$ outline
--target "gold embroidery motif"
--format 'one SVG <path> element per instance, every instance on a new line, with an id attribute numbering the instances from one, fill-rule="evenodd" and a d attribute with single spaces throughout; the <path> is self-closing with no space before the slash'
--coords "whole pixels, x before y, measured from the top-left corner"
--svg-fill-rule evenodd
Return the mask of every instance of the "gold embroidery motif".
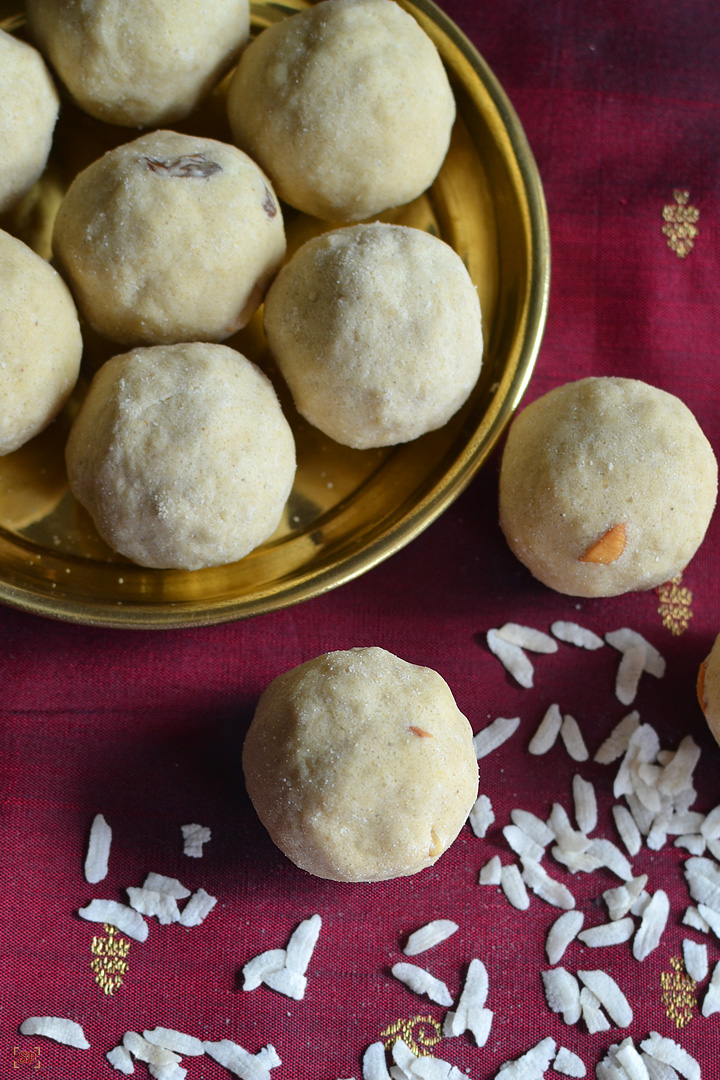
<path id="1" fill-rule="evenodd" d="M 677 189 L 672 193 L 676 203 L 664 205 L 662 215 L 665 223 L 662 227 L 662 232 L 667 238 L 667 244 L 680 258 L 684 258 L 693 248 L 695 239 L 699 232 L 696 224 L 699 218 L 699 210 L 695 207 L 688 204 L 689 192 Z"/>
<path id="2" fill-rule="evenodd" d="M 102 925 L 109 937 L 92 937 L 91 950 L 95 958 L 91 962 L 90 966 L 95 975 L 95 981 L 106 995 L 112 995 L 117 988 L 123 983 L 123 976 L 127 973 L 128 965 L 127 958 L 130 948 L 130 941 L 118 936 L 115 928 L 107 924 Z"/>
<path id="3" fill-rule="evenodd" d="M 431 1048 L 442 1040 L 442 1027 L 432 1016 L 417 1016 L 398 1020 L 382 1031 L 380 1037 L 384 1041 L 386 1049 L 391 1049 L 397 1041 L 402 1040 L 416 1057 L 429 1055 Z"/>
<path id="4" fill-rule="evenodd" d="M 693 615 L 692 608 L 693 595 L 690 589 L 681 585 L 682 579 L 682 573 L 655 589 L 660 601 L 657 609 L 664 626 L 670 631 L 673 636 L 681 636 L 688 628 L 689 622 Z"/>
<path id="5" fill-rule="evenodd" d="M 667 1015 L 675 1024 L 677 1028 L 681 1029 L 688 1025 L 693 1018 L 696 1004 L 694 993 L 697 984 L 685 971 L 683 960 L 678 957 L 671 957 L 670 962 L 673 972 L 661 972 L 660 979 L 663 990 L 661 999 Z"/>

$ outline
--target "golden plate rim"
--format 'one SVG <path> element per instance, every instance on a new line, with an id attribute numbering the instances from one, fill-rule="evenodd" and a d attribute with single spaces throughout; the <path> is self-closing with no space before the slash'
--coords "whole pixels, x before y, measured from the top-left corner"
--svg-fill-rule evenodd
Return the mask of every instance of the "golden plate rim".
<path id="1" fill-rule="evenodd" d="M 438 34 L 454 51 L 474 96 L 482 96 L 483 119 L 492 127 L 501 145 L 521 212 L 521 227 L 530 256 L 526 267 L 527 283 L 511 353 L 503 373 L 501 388 L 462 449 L 430 489 L 403 511 L 382 532 L 323 565 L 271 582 L 251 593 L 162 602 L 91 600 L 74 597 L 69 579 L 60 594 L 12 581 L 0 554 L 0 603 L 33 614 L 82 625 L 136 629 L 163 629 L 214 625 L 286 609 L 350 582 L 402 549 L 435 521 L 469 484 L 494 449 L 522 399 L 535 366 L 547 318 L 550 282 L 550 240 L 547 210 L 539 172 L 520 120 L 501 84 L 470 40 L 433 0 L 400 0 L 401 5 L 437 40 Z M 253 15 L 283 6 L 270 0 L 251 4 Z M 68 556 L 65 571 L 70 576 L 75 559 Z M 39 560 L 28 551 L 27 560 L 30 565 Z M 149 573 L 162 575 L 174 572 L 158 570 Z M 115 568 L 122 574 L 122 563 Z"/>

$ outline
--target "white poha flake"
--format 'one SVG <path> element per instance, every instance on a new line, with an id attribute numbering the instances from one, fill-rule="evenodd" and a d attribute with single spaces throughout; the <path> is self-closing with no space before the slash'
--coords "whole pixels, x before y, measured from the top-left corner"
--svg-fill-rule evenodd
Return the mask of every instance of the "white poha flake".
<path id="1" fill-rule="evenodd" d="M 707 857 L 691 857 L 686 861 L 684 870 L 690 893 L 693 899 L 720 911 L 720 866 Z"/>
<path id="2" fill-rule="evenodd" d="M 180 883 L 178 879 L 152 872 L 147 875 L 142 888 L 168 894 L 177 900 L 188 898 L 191 894 L 191 890 Z"/>
<path id="3" fill-rule="evenodd" d="M 708 1017 L 720 1011 L 720 963 L 716 963 L 713 971 L 712 976 L 702 1003 L 701 1012 L 704 1017 Z"/>
<path id="4" fill-rule="evenodd" d="M 643 647 L 646 653 L 645 670 L 658 679 L 664 676 L 666 667 L 664 659 L 657 649 L 653 646 L 639 633 L 628 628 L 623 628 L 605 634 L 605 640 L 614 648 L 623 653 L 634 647 Z"/>
<path id="5" fill-rule="evenodd" d="M 676 838 L 673 846 L 687 850 L 691 855 L 702 855 L 706 847 L 706 843 L 703 837 L 697 834 L 692 834 L 688 835 L 681 835 Z"/>
<path id="6" fill-rule="evenodd" d="M 638 727 L 640 722 L 638 711 L 633 711 L 621 720 L 614 728 L 606 740 L 601 744 L 594 757 L 595 762 L 601 764 L 610 764 L 624 755 L 628 748 L 630 738 Z"/>
<path id="7" fill-rule="evenodd" d="M 562 725 L 562 716 L 558 704 L 554 703 L 549 706 L 528 746 L 528 751 L 532 754 L 538 756 L 545 754 L 554 746 Z"/>
<path id="8" fill-rule="evenodd" d="M 613 817 L 620 837 L 628 853 L 633 857 L 639 853 L 642 845 L 642 838 L 636 823 L 628 809 L 619 803 L 612 806 Z"/>
<path id="9" fill-rule="evenodd" d="M 649 1074 L 646 1066 L 640 1054 L 635 1047 L 631 1039 L 628 1038 L 621 1044 L 616 1053 L 616 1061 L 620 1063 L 626 1074 L 629 1080 L 649 1080 Z"/>
<path id="10" fill-rule="evenodd" d="M 575 718 L 570 715 L 565 715 L 562 724 L 560 731 L 561 738 L 569 755 L 574 761 L 581 762 L 588 760 L 589 754 L 579 726 Z"/>
<path id="11" fill-rule="evenodd" d="M 281 1061 L 273 1046 L 269 1045 L 254 1055 L 250 1053 L 238 1044 L 230 1040 L 225 1039 L 216 1042 L 206 1041 L 203 1044 L 205 1052 L 214 1060 L 243 1080 L 270 1080 L 270 1070 L 279 1066 Z"/>
<path id="12" fill-rule="evenodd" d="M 199 858 L 203 856 L 203 845 L 211 840 L 211 831 L 209 828 L 196 823 L 192 823 L 181 826 L 183 838 L 183 854 L 188 857 Z"/>
<path id="13" fill-rule="evenodd" d="M 480 760 L 498 748 L 512 736 L 520 725 L 520 717 L 514 718 L 498 718 L 474 735 L 473 744 L 476 758 Z"/>
<path id="14" fill-rule="evenodd" d="M 581 1016 L 580 989 L 577 979 L 566 969 L 562 967 L 558 967 L 541 972 L 542 981 L 547 1004 L 551 1011 L 562 1015 L 564 1022 L 569 1025 L 577 1023 Z"/>
<path id="15" fill-rule="evenodd" d="M 512 822 L 520 828 L 538 844 L 542 847 L 546 847 L 554 838 L 554 834 L 544 821 L 531 812 L 521 809 L 512 809 L 510 816 Z"/>
<path id="16" fill-rule="evenodd" d="M 143 888 L 128 887 L 127 890 L 130 906 L 142 915 L 150 917 L 157 917 L 161 924 L 166 925 L 180 920 L 180 912 L 176 900 L 168 893 L 161 893 L 154 890 Z"/>
<path id="17" fill-rule="evenodd" d="M 598 999 L 605 1010 L 618 1027 L 625 1028 L 630 1026 L 633 1016 L 633 1011 L 626 997 L 614 979 L 604 971 L 596 970 L 592 971 L 578 971 L 578 977 L 581 981 Z"/>
<path id="18" fill-rule="evenodd" d="M 489 1036 L 493 1016 L 493 1012 L 485 1007 L 488 990 L 488 975 L 484 964 L 475 957 L 470 963 L 461 995 L 454 1009 L 447 1013 L 444 1025 L 444 1033 L 446 1037 L 462 1035 L 466 1031 L 471 1031 L 478 1047 L 484 1046 Z"/>
<path id="19" fill-rule="evenodd" d="M 581 1058 L 570 1050 L 564 1047 L 560 1047 L 554 1060 L 552 1066 L 553 1070 L 564 1075 L 580 1079 L 586 1076 L 586 1068 Z"/>
<path id="20" fill-rule="evenodd" d="M 84 1034 L 82 1027 L 76 1022 L 66 1018 L 50 1016 L 33 1016 L 25 1019 L 20 1026 L 19 1030 L 21 1034 L 31 1036 L 41 1036 L 62 1044 L 81 1049 L 87 1049 L 91 1046 Z"/>
<path id="21" fill-rule="evenodd" d="M 632 918 L 626 917 L 590 928 L 578 934 L 579 939 L 588 947 L 603 947 L 621 944 L 629 940 L 636 928 Z"/>
<path id="22" fill-rule="evenodd" d="M 534 669 L 531 661 L 520 647 L 507 641 L 498 634 L 497 630 L 490 629 L 487 633 L 486 638 L 489 649 L 500 661 L 508 673 L 524 688 L 532 688 L 534 680 Z"/>
<path id="23" fill-rule="evenodd" d="M 589 650 L 596 650 L 604 646 L 603 639 L 589 629 L 585 628 L 574 622 L 558 620 L 551 624 L 551 632 L 558 640 Z"/>
<path id="24" fill-rule="evenodd" d="M 639 686 L 640 679 L 645 669 L 646 657 L 646 650 L 643 645 L 637 644 L 630 647 L 622 653 L 616 676 L 615 692 L 618 699 L 623 705 L 631 705 L 635 699 Z"/>
<path id="25" fill-rule="evenodd" d="M 544 848 L 538 844 L 523 830 L 518 826 L 511 824 L 504 827 L 502 831 L 506 841 L 511 849 L 518 855 L 523 858 L 527 858 L 539 863 L 545 854 Z"/>
<path id="26" fill-rule="evenodd" d="M 500 885 L 502 873 L 502 865 L 499 856 L 493 856 L 481 869 L 479 875 L 479 884 L 484 885 Z"/>
<path id="27" fill-rule="evenodd" d="M 432 948 L 446 940 L 456 932 L 459 928 L 458 924 L 451 920 L 439 919 L 425 925 L 410 935 L 402 952 L 407 956 L 413 956 L 418 955 Z"/>
<path id="28" fill-rule="evenodd" d="M 303 1000 L 307 986 L 307 979 L 305 975 L 287 967 L 283 967 L 266 973 L 263 980 L 266 986 L 294 1000 Z"/>
<path id="29" fill-rule="evenodd" d="M 682 943 L 683 957 L 685 968 L 689 976 L 697 982 L 703 981 L 707 976 L 709 968 L 708 963 L 708 954 L 706 944 L 694 942 L 693 940 L 685 938 Z"/>
<path id="30" fill-rule="evenodd" d="M 502 866 L 500 883 L 503 893 L 510 904 L 518 910 L 526 910 L 529 906 L 529 899 L 526 888 L 519 870 L 515 864 Z"/>
<path id="31" fill-rule="evenodd" d="M 106 1058 L 113 1068 L 125 1075 L 132 1075 L 134 1072 L 134 1067 L 130 1053 L 124 1046 L 118 1045 L 105 1054 Z"/>
<path id="32" fill-rule="evenodd" d="M 701 903 L 698 906 L 699 915 L 704 919 L 715 936 L 720 939 L 720 912 L 716 909 Z"/>
<path id="33" fill-rule="evenodd" d="M 602 1010 L 600 1002 L 596 995 L 585 986 L 580 992 L 580 1003 L 583 1021 L 584 1021 L 589 1034 L 595 1034 L 602 1031 L 609 1030 L 610 1024 Z"/>
<path id="34" fill-rule="evenodd" d="M 133 1057 L 152 1066 L 164 1069 L 168 1069 L 179 1064 L 181 1059 L 178 1054 L 150 1042 L 137 1032 L 129 1031 L 123 1035 L 122 1045 Z"/>
<path id="35" fill-rule="evenodd" d="M 567 911 L 575 907 L 575 900 L 569 889 L 563 884 L 550 876 L 540 864 L 528 859 L 522 859 L 522 878 L 526 886 L 538 897 L 553 906 Z"/>
<path id="36" fill-rule="evenodd" d="M 489 797 L 484 794 L 480 794 L 471 809 L 468 820 L 475 836 L 481 839 L 485 837 L 488 829 L 495 822 L 495 817 Z"/>
<path id="37" fill-rule="evenodd" d="M 717 806 L 705 816 L 700 829 L 702 835 L 706 840 L 715 840 L 720 839 L 720 806 Z"/>
<path id="38" fill-rule="evenodd" d="M 701 1080 L 700 1068 L 698 1062 L 674 1040 L 662 1037 L 656 1032 L 651 1032 L 649 1038 L 640 1043 L 642 1051 L 673 1068 L 688 1080 Z"/>
<path id="39" fill-rule="evenodd" d="M 398 1039 L 393 1046 L 392 1054 L 395 1064 L 389 1073 L 394 1080 L 469 1080 L 466 1074 L 456 1067 L 447 1062 L 428 1054 L 418 1058 L 402 1039 Z"/>
<path id="40" fill-rule="evenodd" d="M 244 965 L 242 971 L 244 981 L 242 990 L 247 991 L 255 989 L 263 983 L 267 974 L 277 971 L 285 967 L 286 953 L 284 949 L 272 949 L 257 955 Z"/>
<path id="41" fill-rule="evenodd" d="M 558 847 L 564 853 L 581 853 L 587 851 L 591 842 L 583 832 L 573 829 L 566 811 L 560 803 L 553 803 L 548 821 L 548 825 L 558 843 Z"/>
<path id="42" fill-rule="evenodd" d="M 122 933 L 136 941 L 144 943 L 149 933 L 147 924 L 139 913 L 129 906 L 110 900 L 94 899 L 85 907 L 78 910 L 78 915 L 86 921 L 105 923 L 114 927 Z"/>
<path id="43" fill-rule="evenodd" d="M 682 920 L 683 924 L 689 926 L 694 929 L 706 934 L 710 931 L 709 923 L 701 916 L 697 908 L 689 905 L 686 909 Z"/>
<path id="44" fill-rule="evenodd" d="M 158 1027 L 143 1031 L 143 1038 L 150 1043 L 184 1056 L 200 1056 L 204 1054 L 203 1042 L 199 1039 L 176 1030 L 162 1027 Z"/>
<path id="45" fill-rule="evenodd" d="M 497 630 L 497 634 L 507 642 L 540 654 L 554 654 L 558 649 L 557 643 L 553 638 L 541 631 L 534 628 L 514 623 L 506 623 Z"/>
<path id="46" fill-rule="evenodd" d="M 638 960 L 642 961 L 658 946 L 665 929 L 670 909 L 668 895 L 659 888 L 652 896 L 651 900 L 643 912 L 641 923 L 637 930 L 633 944 L 633 956 Z"/>
<path id="47" fill-rule="evenodd" d="M 89 883 L 94 884 L 104 879 L 107 875 L 112 836 L 112 831 L 102 814 L 97 814 L 94 818 L 91 827 L 84 869 L 85 880 Z"/>
<path id="48" fill-rule="evenodd" d="M 199 888 L 190 898 L 184 908 L 178 921 L 183 926 L 188 928 L 201 925 L 204 920 L 217 903 L 217 898 L 210 895 L 204 889 Z"/>
<path id="49" fill-rule="evenodd" d="M 633 876 L 631 864 L 616 845 L 604 838 L 596 838 L 591 841 L 587 850 L 588 854 L 598 859 L 601 866 L 605 867 L 624 881 L 632 880 Z"/>
<path id="50" fill-rule="evenodd" d="M 581 832 L 587 835 L 593 831 L 597 825 L 598 816 L 597 809 L 597 803 L 594 786 L 577 772 L 573 777 L 572 786 L 576 822 Z"/>
<path id="51" fill-rule="evenodd" d="M 382 1041 L 377 1041 L 369 1046 L 364 1052 L 362 1064 L 363 1070 L 363 1080 L 391 1080 L 387 1067 L 386 1061 L 385 1048 Z"/>
<path id="52" fill-rule="evenodd" d="M 303 920 L 293 932 L 286 947 L 286 967 L 303 975 L 305 974 L 318 939 L 322 924 L 321 915 L 315 914 L 309 918 Z"/>
<path id="53" fill-rule="evenodd" d="M 584 914 L 577 910 L 568 910 L 556 919 L 550 928 L 546 938 L 545 949 L 550 964 L 557 964 L 564 954 L 570 943 L 575 939 L 582 928 L 584 921 Z"/>
<path id="54" fill-rule="evenodd" d="M 503 1064 L 497 1074 L 496 1080 L 539 1080 L 548 1068 L 556 1053 L 556 1043 L 552 1037 L 547 1037 L 526 1053 L 514 1060 Z"/>
<path id="55" fill-rule="evenodd" d="M 633 905 L 643 891 L 648 879 L 647 875 L 640 875 L 629 880 L 624 884 L 613 889 L 606 890 L 603 894 L 608 910 L 609 918 L 613 921 L 624 918 L 630 912 Z"/>
<path id="56" fill-rule="evenodd" d="M 452 1006 L 453 1000 L 445 983 L 431 975 L 427 970 L 413 964 L 402 962 L 394 965 L 391 969 L 393 976 L 414 992 L 420 995 L 425 995 L 438 1004 L 448 1007 Z"/>

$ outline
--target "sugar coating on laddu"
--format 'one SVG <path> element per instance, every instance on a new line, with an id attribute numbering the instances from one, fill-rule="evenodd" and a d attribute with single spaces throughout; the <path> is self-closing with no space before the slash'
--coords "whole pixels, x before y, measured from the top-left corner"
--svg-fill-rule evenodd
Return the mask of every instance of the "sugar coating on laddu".
<path id="1" fill-rule="evenodd" d="M 391 0 L 326 0 L 266 29 L 244 50 L 228 91 L 228 113 L 235 141 L 266 169 L 282 199 L 306 213 L 330 221 L 358 221 L 417 198 L 432 184 L 446 156 L 455 115 L 455 102 L 445 70 L 434 43 L 412 16 Z"/>
<path id="2" fill-rule="evenodd" d="M 132 345 L 224 340 L 249 322 L 286 251 L 282 213 L 270 182 L 255 163 L 236 147 L 215 140 L 158 130 L 109 151 L 81 172 L 72 182 L 59 208 L 53 232 L 53 253 L 74 293 L 81 312 L 97 331 L 112 340 Z"/>
<path id="3" fill-rule="evenodd" d="M 290 389 L 297 408 L 309 422 L 340 443 L 361 449 L 403 443 L 444 425 L 467 400 L 479 377 L 483 351 L 482 322 L 478 294 L 463 261 L 449 245 L 423 230 L 375 222 L 338 229 L 306 242 L 283 268 L 269 289 L 263 314 L 269 347 Z"/>
<path id="4" fill-rule="evenodd" d="M 99 369 L 73 425 L 65 450 L 70 488 L 91 515 L 101 536 L 113 549 L 144 566 L 193 570 L 228 563 L 243 557 L 269 537 L 279 524 L 295 475 L 295 442 L 270 381 L 255 365 L 233 349 L 219 344 L 192 343 L 143 348 L 112 358 Z"/>
<path id="5" fill-rule="evenodd" d="M 512 424 L 503 454 L 500 477 L 500 523 L 511 549 L 539 580 L 559 592 L 581 596 L 607 596 L 655 587 L 682 572 L 701 544 L 714 510 L 717 492 L 717 463 L 711 447 L 690 410 L 678 397 L 638 380 L 612 377 L 591 377 L 557 387 L 525 408 Z"/>
<path id="6" fill-rule="evenodd" d="M 260 818 L 276 845 L 298 866 L 319 877 L 347 881 L 375 881 L 413 874 L 435 863 L 458 835 L 477 796 L 478 772 L 470 725 L 458 708 L 446 682 L 432 669 L 411 664 L 379 647 L 365 647 L 323 654 L 277 677 L 262 694 L 244 744 L 243 763 L 247 789 Z"/>
<path id="7" fill-rule="evenodd" d="M 29 34 L 51 63 L 77 105 L 95 117 L 109 123 L 134 127 L 159 126 L 186 116 L 219 82 L 249 38 L 249 0 L 213 0 L 212 4 L 200 5 L 194 0 L 65 0 L 26 0 Z"/>

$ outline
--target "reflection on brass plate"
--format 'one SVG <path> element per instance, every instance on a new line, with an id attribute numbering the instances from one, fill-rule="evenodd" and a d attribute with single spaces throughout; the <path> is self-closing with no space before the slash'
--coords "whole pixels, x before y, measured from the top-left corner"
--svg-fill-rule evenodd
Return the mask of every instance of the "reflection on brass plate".
<path id="1" fill-rule="evenodd" d="M 433 39 L 449 72 L 459 109 L 448 157 L 432 189 L 410 205 L 382 214 L 381 219 L 432 231 L 451 244 L 462 257 L 479 292 L 487 347 L 481 377 L 467 405 L 443 428 L 399 447 L 361 452 L 337 444 L 309 426 L 297 415 L 266 353 L 260 314 L 228 343 L 261 365 L 274 381 L 296 436 L 298 455 L 297 480 L 280 526 L 270 540 L 236 564 L 193 572 L 150 570 L 132 565 L 110 551 L 99 538 L 89 517 L 69 493 L 61 460 L 69 422 L 96 366 L 121 349 L 87 333 L 83 377 L 64 414 L 38 439 L 0 461 L 0 601 L 35 613 L 88 624 L 148 628 L 211 624 L 278 609 L 311 597 L 352 579 L 400 549 L 431 523 L 467 485 L 490 453 L 517 407 L 531 374 L 544 328 L 549 286 L 549 235 L 542 187 L 519 121 L 494 75 L 462 33 L 430 0 L 399 0 Z M 49 169 L 23 203 L 0 223 L 49 258 L 52 223 L 63 192 L 77 171 L 112 146 L 134 137 L 131 131 L 105 126 L 64 101 Z M 178 129 L 229 140 L 221 88 Z M 309 5 L 303 0 L 252 3 L 253 26 L 256 31 Z M 286 218 L 289 251 L 327 226 L 287 209 Z M 0 18 L 12 15 L 7 0 L 0 0 Z M 0 26 L 23 32 L 18 19 Z"/>

